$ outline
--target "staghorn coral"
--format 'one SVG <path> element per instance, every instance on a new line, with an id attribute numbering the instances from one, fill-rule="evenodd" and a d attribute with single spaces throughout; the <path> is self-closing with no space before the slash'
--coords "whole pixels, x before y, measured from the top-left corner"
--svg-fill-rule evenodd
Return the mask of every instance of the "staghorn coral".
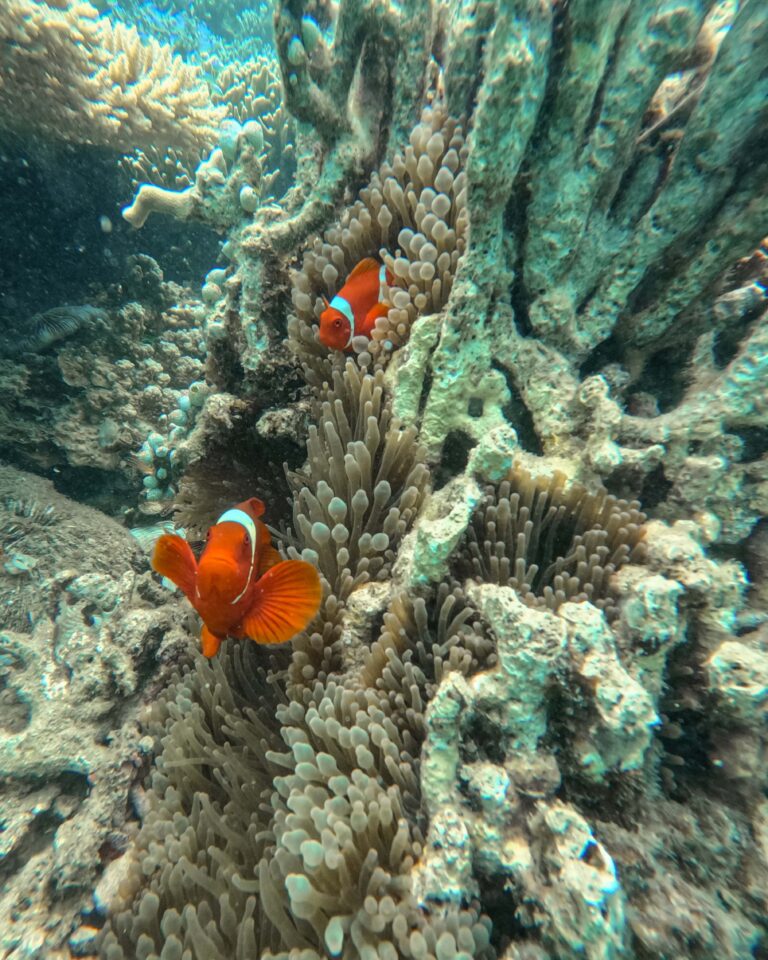
<path id="1" fill-rule="evenodd" d="M 645 515 L 640 512 L 638 503 L 629 504 L 605 493 L 591 493 L 579 484 L 568 484 L 564 474 L 556 472 L 549 478 L 533 476 L 517 465 L 508 478 L 496 487 L 487 487 L 459 550 L 456 575 L 475 576 L 479 581 L 512 586 L 526 603 L 556 609 L 562 602 L 588 599 L 611 619 L 618 613 L 610 598 L 609 584 L 612 574 L 627 562 L 638 562 L 643 554 L 642 538 Z"/>
<path id="2" fill-rule="evenodd" d="M 10 0 L 5 4 L 0 33 L 9 61 L 0 78 L 0 97 L 4 127 L 78 142 L 132 149 L 138 146 L 174 146 L 194 150 L 210 142 L 224 111 L 214 106 L 199 68 L 183 62 L 171 49 L 152 40 L 143 43 L 135 29 L 99 17 L 96 9 L 87 3 L 48 3 L 37 0 Z"/>

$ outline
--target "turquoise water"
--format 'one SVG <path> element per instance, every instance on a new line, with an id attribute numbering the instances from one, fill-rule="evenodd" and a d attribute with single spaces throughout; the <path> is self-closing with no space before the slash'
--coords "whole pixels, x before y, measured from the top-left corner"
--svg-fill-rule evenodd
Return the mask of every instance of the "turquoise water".
<path id="1" fill-rule="evenodd" d="M 768 957 L 768 821 L 765 724 L 768 707 L 768 398 L 768 9 L 758 0 L 498 0 L 486 3 L 356 0 L 98 2 L 1 0 L 0 26 L 0 960 L 316 960 L 491 960 L 737 960 Z"/>

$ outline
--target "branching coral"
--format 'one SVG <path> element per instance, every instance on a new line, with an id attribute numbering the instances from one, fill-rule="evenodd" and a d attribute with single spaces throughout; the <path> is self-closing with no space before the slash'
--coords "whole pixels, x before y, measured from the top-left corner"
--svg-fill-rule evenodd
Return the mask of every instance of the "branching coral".
<path id="1" fill-rule="evenodd" d="M 282 87 L 272 59 L 262 57 L 256 60 L 229 63 L 223 68 L 216 69 L 216 61 L 204 62 L 203 73 L 211 88 L 211 103 L 219 109 L 222 120 L 234 120 L 242 128 L 251 121 L 258 124 L 259 132 L 253 125 L 249 128 L 251 140 L 258 137 L 258 152 L 261 156 L 260 183 L 255 184 L 267 195 L 284 191 L 293 168 L 293 123 L 284 106 Z M 199 178 L 199 168 L 204 159 L 199 149 L 192 151 L 170 146 L 164 150 L 155 145 L 149 145 L 122 158 L 121 165 L 135 191 L 146 184 L 178 193 L 192 187 Z M 226 158 L 234 161 L 234 151 L 230 151 L 233 155 Z M 243 185 L 238 181 L 235 192 Z"/>
<path id="2" fill-rule="evenodd" d="M 224 105 L 228 115 L 244 125 L 248 120 L 258 120 L 263 128 L 266 154 L 265 167 L 271 180 L 266 187 L 271 193 L 273 184 L 279 178 L 286 179 L 286 173 L 292 168 L 294 128 L 293 119 L 286 109 L 282 84 L 273 59 L 265 56 L 243 62 L 229 63 L 215 75 L 212 99 L 214 103 Z"/>
<path id="3" fill-rule="evenodd" d="M 143 43 L 135 30 L 99 17 L 96 9 L 86 3 L 48 3 L 37 0 L 12 0 L 4 6 L 0 35 L 9 60 L 0 76 L 3 126 L 83 143 L 106 144 L 129 150 L 138 146 L 199 148 L 210 142 L 224 110 L 214 106 L 199 68 L 185 63 L 168 48 L 154 41 Z"/>

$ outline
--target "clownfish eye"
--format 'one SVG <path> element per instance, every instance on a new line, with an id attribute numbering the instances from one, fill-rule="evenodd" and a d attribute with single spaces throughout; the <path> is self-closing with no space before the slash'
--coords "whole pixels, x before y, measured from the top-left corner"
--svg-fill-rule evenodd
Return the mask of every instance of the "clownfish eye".
<path id="1" fill-rule="evenodd" d="M 337 328 L 341 328 L 342 324 L 342 320 L 337 318 L 334 322 L 334 326 Z"/>

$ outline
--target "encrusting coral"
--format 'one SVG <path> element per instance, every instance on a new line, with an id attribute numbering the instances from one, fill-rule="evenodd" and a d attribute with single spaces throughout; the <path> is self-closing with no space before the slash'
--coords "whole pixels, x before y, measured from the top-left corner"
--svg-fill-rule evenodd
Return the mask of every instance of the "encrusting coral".
<path id="1" fill-rule="evenodd" d="M 30 318 L 13 339 L 0 344 L 0 374 L 8 386 L 0 399 L 0 431 L 6 444 L 45 470 L 54 465 L 112 470 L 130 465 L 134 480 L 122 477 L 122 485 L 135 485 L 135 472 L 142 473 L 149 503 L 160 498 L 149 490 L 174 484 L 171 451 L 189 431 L 206 391 L 199 381 L 204 373 L 195 304 L 178 285 L 164 282 L 157 264 L 146 256 L 133 257 L 132 278 L 126 282 L 126 294 L 140 295 L 143 301 L 59 307 Z"/>
<path id="2" fill-rule="evenodd" d="M 94 885 L 103 881 L 102 868 L 126 849 L 135 830 L 131 807 L 139 804 L 151 743 L 139 727 L 141 698 L 163 685 L 168 666 L 183 648 L 185 634 L 176 599 L 157 590 L 130 534 L 115 521 L 56 492 L 48 481 L 0 464 L 0 602 L 3 612 L 0 634 L 0 870 L 4 879 L 0 896 L 0 954 L 59 955 L 71 934 L 92 953 L 97 929 L 83 920 L 92 913 Z"/>

